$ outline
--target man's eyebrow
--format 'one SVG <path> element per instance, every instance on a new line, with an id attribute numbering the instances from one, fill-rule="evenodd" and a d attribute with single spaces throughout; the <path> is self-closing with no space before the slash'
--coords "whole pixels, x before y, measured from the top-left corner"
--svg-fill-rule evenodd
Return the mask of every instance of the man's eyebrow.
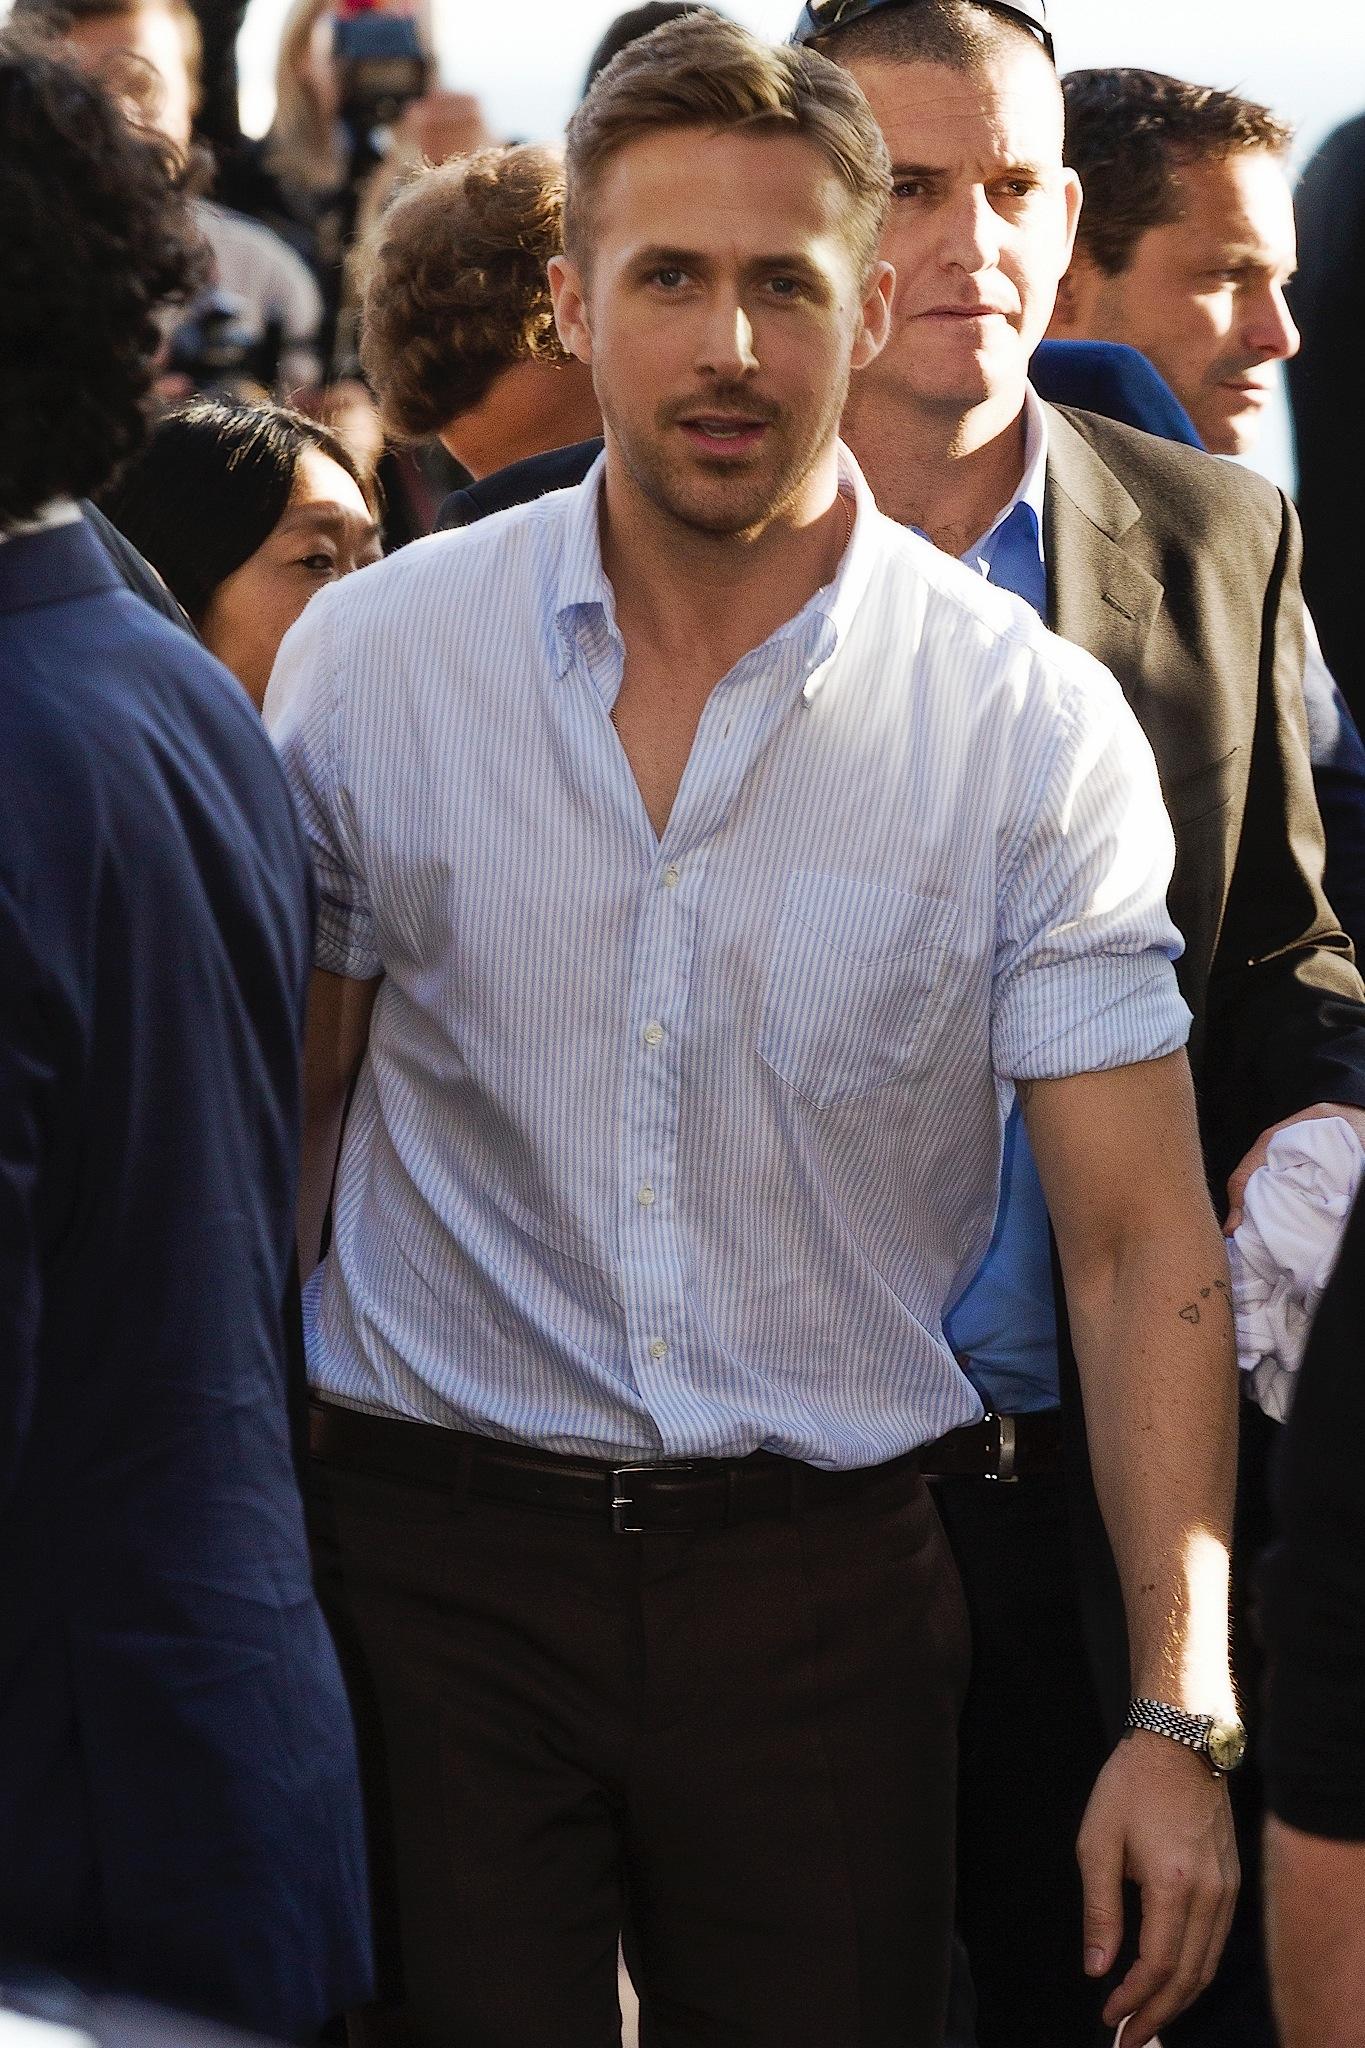
<path id="1" fill-rule="evenodd" d="M 633 262 L 638 267 L 691 269 L 704 263 L 705 259 L 699 252 L 661 245 L 645 245 L 635 255 Z"/>
<path id="2" fill-rule="evenodd" d="M 647 245 L 638 251 L 632 260 L 633 267 L 642 270 L 673 268 L 690 271 L 704 269 L 713 259 L 700 252 L 658 245 Z M 778 250 L 758 252 L 745 258 L 743 267 L 750 271 L 789 271 L 813 278 L 819 275 L 818 267 L 807 254 Z"/>
<path id="3" fill-rule="evenodd" d="M 1262 244 L 1251 242 L 1218 243 L 1210 252 L 1207 267 L 1220 269 L 1277 270 L 1284 268 L 1281 255 Z M 1287 270 L 1290 275 L 1295 273 L 1298 265 L 1291 260 Z"/>
<path id="4" fill-rule="evenodd" d="M 935 179 L 946 177 L 949 170 L 944 166 L 899 161 L 892 164 L 892 182 L 904 178 Z M 989 174 L 990 179 L 1025 176 L 1037 179 L 1044 175 L 1044 165 L 1039 161 L 1023 159 L 993 166 Z"/>

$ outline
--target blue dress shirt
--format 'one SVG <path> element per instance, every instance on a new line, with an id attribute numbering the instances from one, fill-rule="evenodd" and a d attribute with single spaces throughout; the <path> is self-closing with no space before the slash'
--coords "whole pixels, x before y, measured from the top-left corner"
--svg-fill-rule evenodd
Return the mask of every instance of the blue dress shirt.
<path id="1" fill-rule="evenodd" d="M 1001 1412 L 1018 1413 L 1056 1406 L 1060 1397 L 1049 1222 L 1044 1193 L 1017 1101 L 1010 1108 L 1005 1136 L 998 1208 L 988 1253 L 945 1318 L 945 1333 L 985 1404 Z M 964 553 L 962 561 L 990 582 L 1016 593 L 1042 618 L 1046 609 L 1046 575 L 1041 522 L 1046 480 L 1046 421 L 1040 404 L 1031 389 L 1027 396 L 1025 470 L 1014 496 L 986 537 Z"/>

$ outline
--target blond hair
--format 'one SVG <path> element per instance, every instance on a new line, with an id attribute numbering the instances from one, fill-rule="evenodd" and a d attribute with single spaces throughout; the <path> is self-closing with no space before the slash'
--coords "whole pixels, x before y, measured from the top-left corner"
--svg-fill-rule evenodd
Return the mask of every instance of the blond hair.
<path id="1" fill-rule="evenodd" d="M 591 258 L 591 200 L 604 168 L 625 146 L 647 134 L 669 129 L 746 130 L 798 136 L 815 145 L 838 175 L 849 196 L 850 237 L 860 276 L 867 277 L 876 258 L 889 204 L 891 177 L 886 146 L 866 100 L 849 75 L 810 49 L 768 44 L 726 18 L 700 12 L 669 23 L 626 46 L 600 74 L 570 122 L 567 136 L 564 235 L 566 252 L 581 259 Z"/>
<path id="2" fill-rule="evenodd" d="M 319 19 L 330 10 L 334 0 L 294 0 L 281 31 L 275 71 L 276 108 L 266 140 L 266 158 L 270 171 L 284 183 L 306 191 L 329 191 L 340 183 L 345 171 L 329 111 L 323 106 L 305 74 L 304 61 Z"/>

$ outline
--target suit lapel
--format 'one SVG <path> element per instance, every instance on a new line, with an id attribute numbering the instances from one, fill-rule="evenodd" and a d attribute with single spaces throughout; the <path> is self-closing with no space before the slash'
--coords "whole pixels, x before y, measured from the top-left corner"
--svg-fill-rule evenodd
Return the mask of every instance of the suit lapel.
<path id="1" fill-rule="evenodd" d="M 1060 636 L 1087 649 L 1117 676 L 1131 704 L 1146 719 L 1150 695 L 1143 677 L 1143 655 L 1163 600 L 1163 585 L 1134 559 L 1122 542 L 1142 517 L 1137 504 L 1060 410 L 1048 406 L 1049 437 L 1044 522 L 1048 588 L 1048 623 Z"/>

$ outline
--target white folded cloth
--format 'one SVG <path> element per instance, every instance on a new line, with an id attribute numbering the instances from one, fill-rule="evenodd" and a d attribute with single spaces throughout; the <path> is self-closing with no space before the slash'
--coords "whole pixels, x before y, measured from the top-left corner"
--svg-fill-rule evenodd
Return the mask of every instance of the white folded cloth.
<path id="1" fill-rule="evenodd" d="M 1335 1262 L 1344 1228 L 1365 1168 L 1365 1148 L 1346 1119 L 1331 1117 L 1305 1120 L 1277 1133 L 1270 1141 L 1267 1159 L 1250 1178 L 1245 1193 L 1243 1218 L 1229 1244 L 1239 1364 L 1248 1376 L 1247 1391 L 1268 1416 L 1283 1422 L 1292 1404 L 1294 1381 L 1314 1314 Z"/>

